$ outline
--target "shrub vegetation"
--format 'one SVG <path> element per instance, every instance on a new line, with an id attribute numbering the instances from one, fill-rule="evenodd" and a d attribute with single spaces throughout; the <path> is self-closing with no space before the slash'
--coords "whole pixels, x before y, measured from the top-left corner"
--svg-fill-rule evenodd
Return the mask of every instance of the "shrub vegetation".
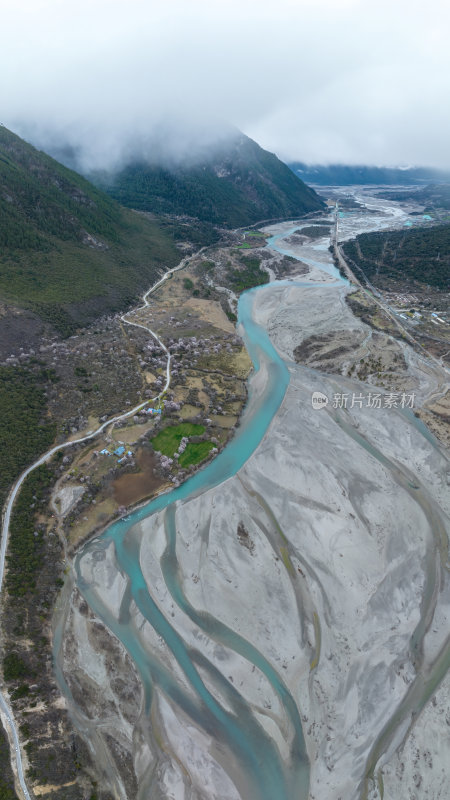
<path id="1" fill-rule="evenodd" d="M 358 265 L 372 282 L 377 284 L 387 278 L 397 281 L 412 280 L 444 290 L 448 290 L 450 283 L 450 225 L 440 225 L 415 230 L 382 232 L 363 234 L 344 244 L 344 253 Z"/>

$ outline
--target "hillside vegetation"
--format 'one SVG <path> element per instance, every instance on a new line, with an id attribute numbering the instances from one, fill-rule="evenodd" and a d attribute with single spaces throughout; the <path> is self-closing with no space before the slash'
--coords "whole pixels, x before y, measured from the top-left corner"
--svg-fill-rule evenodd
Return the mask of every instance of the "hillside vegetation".
<path id="1" fill-rule="evenodd" d="M 0 510 L 6 497 L 9 488 L 13 481 L 28 464 L 42 452 L 51 446 L 56 432 L 55 425 L 46 417 L 47 405 L 45 394 L 45 387 L 48 376 L 37 365 L 23 367 L 0 367 L 0 444 L 2 455 L 2 468 L 0 472 Z"/>
<path id="2" fill-rule="evenodd" d="M 83 178 L 25 142 L 4 127 L 0 128 L 0 299 L 32 310 L 66 334 L 72 332 L 76 325 L 87 323 L 100 314 L 121 309 L 135 298 L 139 291 L 154 281 L 161 269 L 175 265 L 180 259 L 172 231 L 163 227 L 157 220 L 150 220 L 121 208 L 116 202 Z"/>
<path id="3" fill-rule="evenodd" d="M 396 281 L 411 280 L 443 290 L 448 290 L 450 281 L 450 225 L 441 225 L 433 227 L 404 231 L 396 231 L 362 234 L 355 239 L 345 243 L 343 248 L 345 255 L 359 265 L 372 283 L 382 285 L 386 278 Z"/>
<path id="4" fill-rule="evenodd" d="M 187 214 L 207 222 L 232 227 L 240 227 L 260 220 L 285 217 L 297 217 L 324 208 L 323 202 L 314 191 L 293 174 L 291 170 L 274 155 L 264 150 L 252 140 L 242 134 L 195 166 L 179 166 L 163 167 L 155 164 L 139 162 L 127 166 L 115 175 L 96 174 L 92 179 L 113 197 L 125 206 L 155 213 Z"/>
<path id="5" fill-rule="evenodd" d="M 436 209 L 441 209 L 450 210 L 450 183 L 441 183 L 439 184 L 431 184 L 427 186 L 418 188 L 416 187 L 400 191 L 379 193 L 381 197 L 402 202 L 407 202 L 412 201 L 424 206 L 426 210 L 432 211 Z"/>
<path id="6" fill-rule="evenodd" d="M 0 727 L 0 800 L 17 800 L 17 796 L 14 789 L 14 780 L 10 762 L 10 751 L 6 734 Z"/>

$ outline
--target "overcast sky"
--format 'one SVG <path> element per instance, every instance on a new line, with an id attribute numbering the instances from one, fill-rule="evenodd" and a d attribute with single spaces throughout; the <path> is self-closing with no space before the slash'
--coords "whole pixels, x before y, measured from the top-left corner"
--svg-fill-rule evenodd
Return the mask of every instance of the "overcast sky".
<path id="1" fill-rule="evenodd" d="M 43 145 L 47 137 L 82 146 L 86 166 L 105 166 L 156 129 L 172 132 L 166 138 L 177 153 L 191 147 L 202 131 L 206 139 L 221 119 L 233 124 L 285 160 L 401 165 L 418 164 L 450 167 L 450 3 L 445 0 L 191 0 L 9 0 L 0 0 L 0 122 Z"/>

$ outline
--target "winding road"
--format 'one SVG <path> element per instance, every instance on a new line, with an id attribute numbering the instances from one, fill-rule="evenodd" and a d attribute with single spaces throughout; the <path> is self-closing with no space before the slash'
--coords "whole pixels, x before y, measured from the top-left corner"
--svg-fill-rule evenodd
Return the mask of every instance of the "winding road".
<path id="1" fill-rule="evenodd" d="M 129 319 L 130 315 L 135 314 L 149 306 L 148 297 L 153 293 L 176 272 L 186 267 L 193 256 L 188 256 L 183 259 L 177 267 L 167 270 L 164 274 L 142 297 L 143 305 L 124 314 L 120 318 L 124 323 L 144 329 L 154 338 L 167 356 L 166 375 L 165 385 L 158 395 L 142 402 L 133 408 L 106 421 L 95 430 L 81 437 L 55 446 L 42 455 L 23 472 L 14 484 L 10 492 L 4 509 L 2 522 L 0 552 L 0 597 L 3 588 L 5 565 L 11 517 L 14 504 L 18 494 L 25 480 L 35 469 L 48 461 L 56 452 L 93 439 L 108 427 L 119 421 L 132 416 L 149 403 L 159 400 L 167 391 L 170 385 L 171 375 L 170 371 L 171 363 L 171 356 L 167 348 L 155 332 L 147 326 Z M 27 800 L 31 800 L 25 779 L 17 725 L 16 725 L 11 708 L 3 692 L 0 689 L 0 717 L 3 725 L 10 735 L 11 759 L 13 770 L 17 776 L 23 796 Z M 206 248 L 203 248 L 194 254 L 198 256 Z"/>
<path id="2" fill-rule="evenodd" d="M 161 398 L 170 386 L 171 372 L 171 357 L 169 351 L 157 335 L 147 326 L 141 322 L 136 321 L 138 313 L 149 306 L 148 298 L 154 292 L 175 272 L 185 267 L 191 257 L 187 257 L 178 266 L 166 272 L 160 280 L 143 295 L 143 305 L 121 316 L 123 322 L 143 329 L 155 338 L 161 348 L 165 353 L 167 357 L 166 374 L 166 379 L 165 386 L 157 396 L 140 404 L 134 408 L 107 421 L 94 431 L 89 431 L 86 435 L 74 440 L 58 445 L 50 450 L 42 456 L 22 474 L 11 490 L 6 506 L 2 529 L 2 536 L 0 552 L 0 593 L 2 587 L 4 570 L 5 556 L 7 548 L 10 518 L 14 502 L 19 491 L 25 479 L 35 468 L 44 463 L 57 451 L 88 440 L 92 439 L 109 426 L 113 425 L 120 420 L 131 416 L 144 406 L 149 402 L 153 402 Z M 172 599 L 178 607 L 186 612 L 194 622 L 201 622 L 201 624 L 207 632 L 214 624 L 214 636 L 220 635 L 224 642 L 228 642 L 230 636 L 234 636 L 232 643 L 236 652 L 243 651 L 244 655 L 250 656 L 254 656 L 253 664 L 258 663 L 260 670 L 267 676 L 272 674 L 270 671 L 270 664 L 263 661 L 259 653 L 254 647 L 250 653 L 249 646 L 241 634 L 237 635 L 233 631 L 223 624 L 219 627 L 216 620 L 209 616 L 209 611 L 200 617 L 192 603 L 189 603 L 182 590 L 182 588 L 177 581 L 178 562 L 174 545 L 174 541 L 176 533 L 176 522 L 173 511 L 167 513 L 166 528 L 166 533 L 168 537 L 168 544 L 162 564 L 163 570 L 163 576 L 167 578 L 166 585 L 170 586 Z M 145 609 L 149 608 L 148 619 L 154 619 L 155 624 L 151 623 L 157 633 L 167 635 L 166 640 L 179 663 L 182 664 L 185 671 L 192 679 L 193 684 L 198 685 L 201 691 L 199 693 L 203 700 L 209 702 L 212 710 L 216 711 L 216 704 L 215 700 L 206 689 L 200 685 L 200 679 L 196 672 L 195 665 L 190 664 L 186 654 L 187 652 L 183 642 L 181 638 L 173 626 L 172 618 L 173 614 L 166 626 L 161 620 L 159 610 L 148 593 L 144 593 L 145 585 L 144 576 L 139 572 L 139 580 L 136 587 L 136 592 L 140 592 L 139 597 Z M 379 479 L 378 466 L 379 462 L 385 470 L 389 466 L 389 472 L 393 477 L 391 484 L 397 492 L 397 483 L 400 487 L 400 490 L 412 498 L 411 509 L 417 505 L 423 510 L 426 518 L 425 512 L 422 508 L 418 493 L 421 487 L 415 485 L 415 480 L 411 477 L 411 481 L 408 485 L 406 471 L 405 476 L 406 483 L 404 487 L 400 478 L 403 478 L 403 471 L 401 471 L 401 476 L 397 479 L 399 472 L 397 461 L 391 469 L 391 462 L 381 454 L 373 447 L 369 448 L 362 436 L 354 432 L 352 427 L 350 432 L 354 443 L 360 446 L 362 455 L 364 455 L 366 448 L 372 461 L 362 462 L 368 470 L 370 465 L 374 472 L 369 474 L 373 474 L 373 481 L 375 484 L 375 478 Z M 23 773 L 23 767 L 17 728 L 10 708 L 5 698 L 0 691 L 0 714 L 3 722 L 10 732 L 11 752 L 11 758 L 23 796 L 26 800 L 30 800 L 30 795 L 28 791 Z M 394 717 L 389 716 L 388 723 L 376 739 L 374 747 L 370 754 L 365 775 L 364 777 L 368 779 L 372 776 L 373 771 L 378 763 L 380 752 L 384 752 L 391 739 L 392 733 L 397 724 Z M 426 616 L 423 612 L 427 609 L 430 609 L 434 600 L 434 593 L 431 593 L 426 602 L 426 606 L 421 607 L 421 619 L 418 627 L 414 631 L 414 641 L 422 642 L 425 630 L 425 622 L 428 626 L 429 615 L 428 610 Z M 306 670 L 316 669 L 319 658 L 321 629 L 320 628 L 318 613 L 315 612 L 314 621 L 314 627 L 319 644 L 315 648 L 313 655 L 313 660 L 306 664 Z M 230 725 L 233 723 L 232 735 L 236 737 L 239 747 L 247 746 L 247 742 L 239 737 L 242 733 L 242 720 L 240 725 L 235 731 L 234 720 L 228 720 L 226 713 L 222 713 L 219 707 L 219 715 L 225 731 L 226 727 L 225 723 Z M 234 693 L 234 688 L 223 682 L 219 685 L 221 689 L 228 692 L 227 697 L 230 702 L 237 702 Z M 327 658 L 321 661 L 325 661 L 324 674 L 334 676 L 333 669 L 338 669 L 338 667 L 334 668 L 332 660 Z M 125 547 L 117 549 L 118 557 L 122 558 L 124 570 L 127 565 L 128 550 Z M 302 393 L 308 392 L 308 400 L 310 395 L 308 390 L 312 388 L 308 383 L 305 388 L 300 380 L 297 386 L 293 388 L 298 392 L 300 397 L 303 397 Z M 401 713 L 405 715 L 411 713 L 412 702 L 408 694 L 408 699 L 401 707 Z M 342 498 L 346 495 L 343 492 L 339 494 L 339 507 L 338 511 L 341 515 L 341 507 L 346 501 Z M 267 783 L 267 794 L 264 796 L 282 796 L 272 791 L 272 786 Z M 292 406 L 292 418 L 298 425 L 298 410 Z M 258 771 L 264 775 L 263 781 L 266 775 L 270 778 L 270 770 L 264 772 L 262 766 L 258 765 Z M 315 459 L 318 454 L 320 463 L 320 453 L 317 449 L 316 441 L 310 446 L 315 448 L 313 451 Z M 284 696 L 284 684 L 278 683 L 276 687 L 280 690 L 280 694 Z M 348 474 L 353 477 L 353 464 L 347 466 Z M 253 726 L 246 735 L 250 738 L 255 735 Z M 296 776 L 294 776 L 295 780 L 295 796 L 299 796 Z M 375 663 L 373 675 L 376 675 L 379 671 L 379 666 Z M 256 742 L 255 751 L 259 753 L 263 752 L 259 747 L 259 742 Z M 324 758 L 322 765 L 325 770 L 329 769 L 328 764 Z M 292 796 L 294 791 L 289 785 L 286 791 L 286 797 L 290 791 Z M 339 424 L 339 431 L 344 430 L 345 426 L 342 420 Z M 229 497 L 230 503 L 239 496 L 231 494 Z M 421 689 L 420 681 L 417 681 L 416 695 Z M 347 447 L 341 451 L 340 459 L 344 458 Z M 295 763 L 299 763 L 298 754 L 296 751 L 294 759 Z M 264 770 L 269 763 L 267 758 L 264 759 Z M 344 623 L 341 631 L 346 634 L 347 629 Z M 348 525 L 351 526 L 350 519 L 355 519 L 354 515 L 351 515 L 348 520 Z M 114 620 L 108 625 L 114 633 L 113 624 Z M 322 593 L 325 595 L 324 604 L 328 602 L 328 598 L 325 592 Z M 362 741 L 354 746 L 361 749 Z M 359 651 L 357 656 L 355 652 L 355 661 L 360 658 Z M 306 449 L 306 432 L 305 435 L 305 441 L 302 446 Z M 363 680 L 361 686 L 367 694 Z M 419 704 L 414 695 L 413 700 L 416 705 Z M 367 634 L 372 633 L 370 626 L 367 630 Z M 329 650 L 331 641 L 329 638 L 327 646 Z M 368 660 L 367 669 L 371 668 L 371 664 Z M 282 550 L 287 553 L 284 542 Z M 433 525 L 430 523 L 430 531 L 434 530 Z M 324 450 L 323 453 L 329 454 L 329 450 Z M 327 463 L 327 458 L 323 457 L 322 460 Z M 343 713 L 342 718 L 345 722 L 345 714 Z M 251 761 L 252 767 L 254 769 L 254 761 Z M 336 235 L 336 245 L 338 249 L 337 237 Z M 354 496 L 359 500 L 359 494 Z M 301 407 L 306 408 L 305 402 Z M 292 429 L 287 425 L 286 430 Z M 362 533 L 358 527 L 358 534 Z M 359 739 L 359 732 L 355 739 Z M 374 468 L 371 466 L 377 461 Z M 331 593 L 331 602 L 333 598 L 333 594 Z M 282 445 L 286 447 L 284 440 Z M 339 469 L 341 469 L 341 463 L 339 463 Z M 173 501 L 174 496 L 173 493 L 171 496 Z M 304 577 L 300 569 L 298 571 Z M 346 436 L 349 432 L 345 430 Z M 249 715 L 250 723 L 252 718 Z M 340 558 L 342 553 L 338 553 Z M 419 647 L 419 657 L 421 652 Z M 132 574 L 130 566 L 130 575 Z M 289 516 L 285 519 L 289 520 Z M 295 554 L 295 550 L 291 551 Z M 422 625 L 422 617 L 424 621 Z M 326 634 L 326 626 L 324 630 Z M 137 602 L 137 595 L 135 599 Z"/>

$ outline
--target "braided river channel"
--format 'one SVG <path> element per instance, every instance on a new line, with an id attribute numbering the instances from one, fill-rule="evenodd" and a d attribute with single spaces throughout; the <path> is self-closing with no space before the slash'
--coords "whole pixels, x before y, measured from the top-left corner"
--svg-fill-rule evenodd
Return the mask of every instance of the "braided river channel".
<path id="1" fill-rule="evenodd" d="M 213 608 L 199 609 L 185 588 L 178 544 L 180 520 L 190 520 L 188 504 L 208 495 L 210 504 L 220 503 L 228 481 L 236 476 L 244 481 L 243 468 L 264 440 L 282 405 L 291 381 L 292 362 L 275 346 L 260 316 L 256 322 L 254 310 L 256 301 L 270 304 L 271 294 L 294 290 L 310 294 L 314 304 L 318 289 L 339 301 L 349 284 L 334 267 L 328 250 L 329 240 L 323 238 L 304 248 L 300 260 L 312 270 L 309 281 L 301 277 L 283 281 L 275 281 L 240 295 L 237 327 L 254 365 L 248 385 L 248 401 L 234 436 L 222 452 L 179 487 L 159 496 L 115 523 L 81 549 L 74 562 L 75 586 L 91 611 L 123 645 L 137 672 L 142 689 L 141 730 L 150 729 L 159 700 L 181 716 L 184 726 L 204 735 L 215 764 L 219 764 L 222 776 L 216 780 L 224 798 L 248 800 L 307 800 L 311 795 L 311 765 L 306 746 L 303 701 L 272 657 L 241 631 L 233 628 L 228 616 L 221 618 Z M 218 665 L 217 659 L 207 657 L 208 647 L 226 652 L 260 677 L 273 697 L 285 727 L 284 741 L 271 732 L 268 705 L 261 710 Z M 360 231 L 401 225 L 404 215 L 400 210 L 374 206 L 370 212 L 341 219 L 341 227 L 350 237 Z M 142 770 L 137 799 L 218 797 L 217 789 L 208 794 L 208 785 L 191 793 L 163 787 L 150 767 Z M 69 708 L 77 715 L 63 656 L 64 622 L 62 617 L 55 629 L 54 648 L 56 676 Z M 157 579 L 151 580 L 144 567 L 144 538 L 150 535 L 152 518 L 159 521 L 160 548 Z M 299 259 L 300 255 L 283 241 L 307 223 L 282 223 L 267 242 L 270 248 Z M 430 578 L 424 589 L 421 618 L 414 625 L 418 655 L 430 612 L 437 589 Z M 417 487 L 407 470 L 392 464 L 373 447 L 363 442 L 367 459 L 378 460 L 379 469 L 400 470 L 405 493 L 414 493 Z M 119 582 L 122 587 L 116 609 L 106 602 L 95 569 L 108 559 L 108 584 Z M 406 711 L 399 702 L 397 711 L 403 721 L 414 703 L 417 710 L 425 701 L 430 686 L 410 685 L 416 699 L 402 698 Z M 375 765 L 379 753 L 400 721 L 387 718 L 372 746 L 372 760 Z M 310 661 L 312 672 L 320 654 L 320 615 L 310 610 L 311 630 L 315 629 L 315 643 Z M 202 646 L 195 648 L 175 619 L 175 611 L 168 613 L 169 606 L 189 622 Z M 352 439 L 352 447 L 360 447 L 357 434 L 340 421 L 340 434 Z M 448 666 L 448 647 L 441 659 L 433 685 L 437 685 Z M 419 437 L 424 435 L 413 415 L 403 414 L 404 424 L 413 427 Z M 140 635 L 146 629 L 170 656 L 164 657 L 149 645 L 151 635 Z M 281 546 L 279 550 L 290 571 L 293 562 L 291 549 Z M 276 528 L 278 524 L 270 509 L 271 496 L 259 499 Z M 112 781 L 116 797 L 127 796 L 119 779 Z M 185 758 L 195 763 L 199 775 L 202 768 L 194 751 Z M 416 513 L 430 516 L 425 500 Z M 436 562 L 430 556 L 427 575 L 436 570 Z M 189 530 L 183 529 L 183 541 L 189 540 Z M 311 563 L 320 574 L 320 566 L 311 558 Z M 213 768 L 204 766 L 205 777 Z M 299 594 L 298 604 L 307 603 Z"/>

